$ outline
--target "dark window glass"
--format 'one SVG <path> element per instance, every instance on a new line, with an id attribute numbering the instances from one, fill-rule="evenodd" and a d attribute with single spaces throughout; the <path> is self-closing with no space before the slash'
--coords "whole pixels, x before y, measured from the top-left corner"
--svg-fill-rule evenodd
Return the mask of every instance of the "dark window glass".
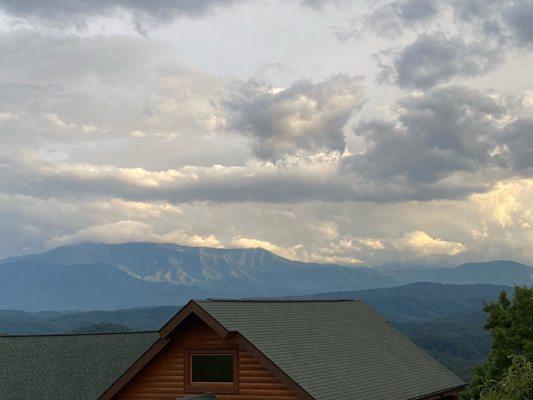
<path id="1" fill-rule="evenodd" d="M 191 357 L 191 378 L 192 382 L 226 382 L 233 383 L 233 355 L 229 354 L 212 355 L 210 354 L 193 354 Z"/>

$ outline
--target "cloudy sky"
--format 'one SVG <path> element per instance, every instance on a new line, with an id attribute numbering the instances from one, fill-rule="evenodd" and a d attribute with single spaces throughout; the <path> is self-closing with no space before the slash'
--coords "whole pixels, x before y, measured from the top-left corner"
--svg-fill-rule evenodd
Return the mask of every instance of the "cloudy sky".
<path id="1" fill-rule="evenodd" d="M 350 264 L 410 263 L 419 265 L 456 264 L 466 261 L 512 259 L 533 264 L 533 0 L 396 0 L 392 1 L 338 0 L 98 0 L 0 1 L 0 257 L 44 250 L 60 245 L 88 241 L 114 242 L 153 241 L 213 247 L 263 247 L 292 259 Z"/>

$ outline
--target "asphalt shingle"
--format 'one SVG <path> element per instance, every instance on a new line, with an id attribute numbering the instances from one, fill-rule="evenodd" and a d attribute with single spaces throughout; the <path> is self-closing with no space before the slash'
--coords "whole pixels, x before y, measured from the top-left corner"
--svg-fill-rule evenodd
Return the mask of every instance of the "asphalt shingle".
<path id="1" fill-rule="evenodd" d="M 0 336 L 0 400 L 27 400 L 31 399 L 48 400 L 96 400 L 138 357 L 144 353 L 159 336 L 157 332 L 139 333 L 76 335 L 10 336 Z"/>
<path id="2" fill-rule="evenodd" d="M 216 301 L 197 302 L 229 331 L 238 331 L 312 396 L 317 400 L 355 399 L 360 400 L 408 400 L 463 385 L 463 381 L 394 329 L 370 307 L 361 301 Z"/>

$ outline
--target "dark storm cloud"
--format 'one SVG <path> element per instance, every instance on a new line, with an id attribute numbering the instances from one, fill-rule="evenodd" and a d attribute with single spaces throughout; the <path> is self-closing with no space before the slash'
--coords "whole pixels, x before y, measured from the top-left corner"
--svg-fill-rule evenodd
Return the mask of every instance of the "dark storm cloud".
<path id="1" fill-rule="evenodd" d="M 73 26 L 80 28 L 86 27 L 88 17 L 113 15 L 119 11 L 125 11 L 131 14 L 133 18 L 133 24 L 140 33 L 145 33 L 145 24 L 162 23 L 168 23 L 181 16 L 198 17 L 213 14 L 219 9 L 245 2 L 241 0 L 89 0 L 52 0 L 48 1 L 34 0 L 19 1 L 15 0 L 0 0 L 0 10 L 14 17 L 58 27 Z M 297 0 L 301 5 L 319 10 L 329 3 L 338 3 L 343 0 Z"/>
<path id="2" fill-rule="evenodd" d="M 498 13 L 507 2 L 504 0 L 452 0 L 451 3 L 456 18 L 467 21 L 469 21 L 491 17 L 496 13 Z"/>
<path id="3" fill-rule="evenodd" d="M 375 181 L 403 178 L 415 185 L 419 183 L 434 183 L 458 173 L 476 173 L 488 168 L 505 169 L 508 161 L 495 151 L 502 143 L 502 131 L 498 123 L 510 110 L 510 106 L 502 101 L 473 90 L 462 87 L 452 87 L 432 90 L 421 95 L 410 96 L 400 100 L 397 105 L 398 114 L 391 121 L 378 118 L 361 122 L 356 131 L 370 146 L 364 154 L 355 155 L 345 161 L 344 170 L 348 173 L 356 173 Z M 508 135 L 508 141 L 515 143 L 523 137 L 523 126 L 516 127 L 516 133 Z M 489 183 L 490 177 L 486 177 L 487 181 L 482 183 Z"/>
<path id="4" fill-rule="evenodd" d="M 305 80 L 296 82 L 286 89 L 268 89 L 252 81 L 238 90 L 239 94 L 225 104 L 230 113 L 230 127 L 237 132 L 246 134 L 252 138 L 254 153 L 262 159 L 277 159 L 301 151 L 345 151 L 345 138 L 343 129 L 353 112 L 363 105 L 360 78 L 338 75 L 317 84 Z"/>
<path id="5" fill-rule="evenodd" d="M 319 10 L 323 9 L 326 5 L 331 4 L 338 4 L 336 5 L 349 4 L 349 0 L 299 0 L 300 4 L 304 6 Z"/>
<path id="6" fill-rule="evenodd" d="M 505 9 L 503 13 L 504 19 L 509 26 L 519 44 L 533 44 L 533 1 L 520 1 Z"/>
<path id="7" fill-rule="evenodd" d="M 343 41 L 360 38 L 371 32 L 381 36 L 390 37 L 401 34 L 406 27 L 412 28 L 431 20 L 439 14 L 440 6 L 437 0 L 396 0 L 380 5 L 368 14 L 353 19 L 347 27 L 335 26 L 333 31 L 339 40 Z"/>
<path id="8" fill-rule="evenodd" d="M 407 21 L 412 20 L 425 20 L 432 17 L 436 15 L 438 11 L 438 4 L 436 0 L 406 0 L 402 1 L 396 1 L 391 3 L 391 6 L 395 9 L 398 16 Z"/>
<path id="9" fill-rule="evenodd" d="M 148 1 L 138 0 L 52 0 L 48 1 L 34 0 L 21 1 L 15 0 L 0 0 L 0 9 L 11 16 L 51 25 L 62 26 L 74 25 L 80 27 L 85 26 L 88 17 L 110 15 L 118 11 L 123 10 L 132 14 L 136 27 L 141 27 L 143 22 L 168 22 L 180 16 L 188 16 L 197 17 L 212 13 L 218 8 L 232 5 L 240 0 L 152 0 Z"/>
<path id="10" fill-rule="evenodd" d="M 382 81 L 391 81 L 401 87 L 422 88 L 428 88 L 458 77 L 470 77 L 490 71 L 500 60 L 501 56 L 500 50 L 482 42 L 467 43 L 459 37 L 449 37 L 441 33 L 431 35 L 425 34 L 418 35 L 415 41 L 396 53 L 382 53 L 381 56 L 392 58 L 381 62 L 382 69 L 378 79 Z"/>
<path id="11" fill-rule="evenodd" d="M 239 167 L 222 166 L 202 167 L 189 166 L 173 170 L 153 170 L 71 162 L 50 162 L 35 155 L 15 152 L 0 154 L 0 185 L 4 193 L 18 194 L 42 198 L 99 197 L 141 201 L 164 201 L 175 203 L 210 201 L 217 203 L 248 202 L 279 203 L 294 203 L 312 201 L 351 201 L 396 202 L 411 200 L 457 199 L 488 190 L 498 181 L 515 176 L 531 176 L 531 162 L 533 121 L 519 115 L 517 101 L 462 87 L 435 88 L 423 94 L 412 95 L 399 100 L 394 108 L 396 115 L 388 119 L 376 118 L 362 121 L 355 131 L 365 145 L 353 155 L 331 153 L 321 156 L 312 154 L 287 157 L 275 162 L 254 161 Z M 285 102 L 279 110 L 268 102 L 262 102 L 266 113 L 259 107 L 248 108 L 247 113 L 260 112 L 258 118 L 269 129 L 271 122 L 286 118 Z M 306 103 L 309 99 L 296 90 L 297 95 L 287 97 Z M 307 82 L 305 88 L 315 87 Z M 292 141 L 289 147 L 293 150 L 295 145 Z"/>
<path id="12" fill-rule="evenodd" d="M 358 171 L 349 170 L 349 162 L 340 174 L 335 164 L 328 170 L 322 170 L 317 164 L 307 170 L 304 164 L 292 168 L 281 165 L 275 166 L 264 164 L 242 168 L 222 168 L 218 166 L 207 168 L 188 167 L 181 170 L 149 171 L 136 168 L 129 169 L 98 165 L 80 164 L 52 163 L 34 159 L 30 160 L 18 157 L 4 157 L 0 156 L 0 185 L 4 194 L 21 195 L 47 199 L 62 198 L 115 198 L 138 201 L 163 201 L 177 204 L 201 201 L 224 203 L 258 202 L 263 203 L 296 203 L 314 201 L 331 201 L 335 202 L 350 201 L 393 202 L 411 200 L 455 199 L 486 190 L 487 186 L 482 183 L 467 184 L 463 182 L 412 182 L 400 176 L 387 179 L 360 176 Z"/>
<path id="13" fill-rule="evenodd" d="M 533 118 L 521 118 L 509 125 L 505 130 L 505 135 L 504 133 L 506 147 L 510 153 L 514 169 L 519 174 L 531 174 L 533 171 Z"/>

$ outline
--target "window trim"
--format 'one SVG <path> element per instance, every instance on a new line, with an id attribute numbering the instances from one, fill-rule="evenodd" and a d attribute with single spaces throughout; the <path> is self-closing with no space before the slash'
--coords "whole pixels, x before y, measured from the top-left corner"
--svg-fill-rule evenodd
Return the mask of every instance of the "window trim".
<path id="1" fill-rule="evenodd" d="M 218 347 L 214 348 L 188 348 L 184 349 L 184 391 L 187 393 L 204 393 L 209 392 L 225 394 L 233 394 L 238 393 L 239 381 L 238 370 L 239 372 L 238 363 L 239 359 L 238 354 L 238 348 L 234 347 Z M 192 382 L 192 356 L 195 355 L 231 355 L 233 358 L 233 382 Z"/>

